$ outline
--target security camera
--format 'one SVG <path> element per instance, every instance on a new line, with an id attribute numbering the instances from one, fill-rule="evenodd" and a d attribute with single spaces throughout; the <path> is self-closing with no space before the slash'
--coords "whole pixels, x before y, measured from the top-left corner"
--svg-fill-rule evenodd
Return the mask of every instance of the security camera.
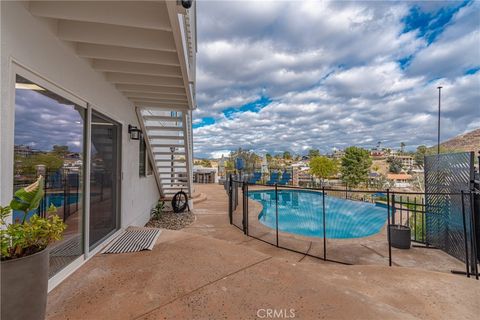
<path id="1" fill-rule="evenodd" d="M 190 9 L 192 6 L 194 0 L 179 0 L 179 2 L 182 6 L 182 7 L 186 9 Z"/>

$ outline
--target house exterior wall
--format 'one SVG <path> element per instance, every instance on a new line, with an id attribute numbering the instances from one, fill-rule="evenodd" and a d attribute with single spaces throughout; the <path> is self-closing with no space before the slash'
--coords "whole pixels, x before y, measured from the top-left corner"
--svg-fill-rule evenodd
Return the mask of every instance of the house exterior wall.
<path id="1" fill-rule="evenodd" d="M 55 36 L 56 25 L 33 17 L 28 10 L 28 3 L 4 1 L 1 4 L 1 85 L 0 128 L 0 205 L 9 204 L 13 191 L 13 175 L 15 90 L 14 85 L 16 64 L 68 92 L 91 105 L 93 109 L 122 124 L 122 142 L 121 155 L 122 159 L 121 202 L 121 227 L 132 225 L 142 225 L 148 221 L 151 208 L 160 196 L 154 176 L 139 177 L 139 141 L 130 140 L 127 131 L 128 124 L 139 125 L 133 104 L 124 97 L 98 73 L 91 68 L 87 61 L 76 56 L 73 48 Z"/>

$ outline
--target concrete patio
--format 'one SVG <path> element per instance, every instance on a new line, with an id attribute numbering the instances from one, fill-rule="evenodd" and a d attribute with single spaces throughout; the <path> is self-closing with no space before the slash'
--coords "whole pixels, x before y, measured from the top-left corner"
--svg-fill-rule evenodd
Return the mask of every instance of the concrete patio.
<path id="1" fill-rule="evenodd" d="M 480 287 L 477 281 L 460 276 L 411 268 L 366 265 L 346 266 L 330 263 L 274 247 L 245 236 L 236 228 L 229 225 L 226 210 L 226 197 L 221 185 L 196 185 L 196 191 L 204 193 L 208 199 L 195 204 L 196 222 L 181 231 L 163 230 L 153 251 L 136 253 L 95 256 L 76 272 L 49 294 L 47 319 L 250 319 L 266 317 L 267 308 L 288 313 L 292 308 L 296 319 L 476 319 L 480 311 Z"/>

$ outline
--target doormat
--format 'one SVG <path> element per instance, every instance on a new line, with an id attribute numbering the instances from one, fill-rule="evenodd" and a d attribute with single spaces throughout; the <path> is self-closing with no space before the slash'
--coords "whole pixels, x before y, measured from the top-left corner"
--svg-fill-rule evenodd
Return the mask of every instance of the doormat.
<path id="1" fill-rule="evenodd" d="M 161 232 L 161 229 L 153 228 L 129 228 L 104 249 L 102 253 L 106 254 L 115 253 L 120 253 L 137 252 L 145 250 L 152 250 Z"/>

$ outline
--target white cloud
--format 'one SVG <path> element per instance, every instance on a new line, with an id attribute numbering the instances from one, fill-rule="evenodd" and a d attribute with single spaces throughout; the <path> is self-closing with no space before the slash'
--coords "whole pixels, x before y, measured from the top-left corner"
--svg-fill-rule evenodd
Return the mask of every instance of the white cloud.
<path id="1" fill-rule="evenodd" d="M 443 85 L 442 135 L 446 138 L 480 126 L 478 103 L 480 96 L 480 72 L 465 76 L 466 69 L 480 65 L 478 13 L 478 4 L 471 4 L 461 9 L 431 45 L 415 30 L 405 33 L 403 20 L 409 13 L 409 3 L 363 2 L 261 2 L 209 2 L 199 3 L 198 108 L 194 114 L 196 118 L 215 117 L 216 123 L 193 130 L 196 154 L 207 155 L 241 147 L 254 149 L 259 152 L 280 152 L 286 150 L 302 153 L 309 148 L 319 148 L 325 151 L 354 144 L 372 146 L 381 139 L 384 145 L 397 146 L 404 141 L 408 146 L 436 143 L 436 127 L 437 85 Z M 241 112 L 225 117 L 221 111 L 255 101 L 261 97 L 267 97 L 273 101 L 257 112 Z M 410 65 L 403 70 L 398 60 L 412 56 Z M 419 4 L 431 13 L 440 10 L 440 4 L 428 6 Z"/>

